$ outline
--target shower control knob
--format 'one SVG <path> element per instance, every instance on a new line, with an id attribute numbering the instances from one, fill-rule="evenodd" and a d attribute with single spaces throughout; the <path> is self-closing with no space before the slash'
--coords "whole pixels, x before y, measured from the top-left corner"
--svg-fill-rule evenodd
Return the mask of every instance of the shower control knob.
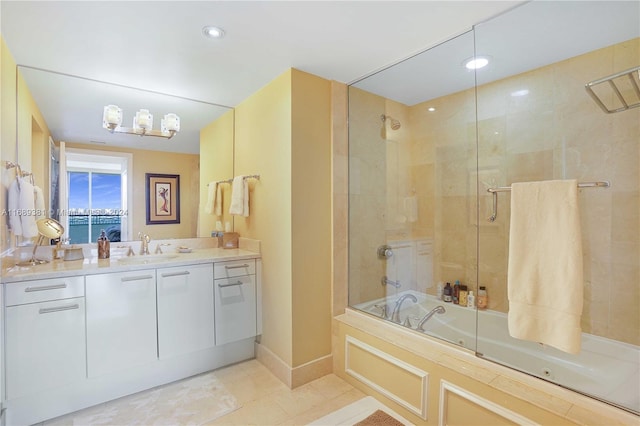
<path id="1" fill-rule="evenodd" d="M 391 247 L 387 245 L 383 245 L 379 247 L 378 246 L 377 252 L 378 258 L 383 259 L 387 259 L 393 256 L 393 252 Z"/>

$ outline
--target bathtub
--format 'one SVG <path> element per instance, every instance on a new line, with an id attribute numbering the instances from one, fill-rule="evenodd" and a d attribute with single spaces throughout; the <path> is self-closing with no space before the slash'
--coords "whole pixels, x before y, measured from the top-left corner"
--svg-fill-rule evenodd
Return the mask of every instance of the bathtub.
<path id="1" fill-rule="evenodd" d="M 572 390 L 585 394 L 639 414 L 640 410 L 640 347 L 584 333 L 582 337 L 582 349 L 579 355 L 572 355 L 542 344 L 511 338 L 508 333 L 506 314 L 489 310 L 478 310 L 444 302 L 433 297 L 410 289 L 391 296 L 356 305 L 352 307 L 381 318 L 382 305 L 387 304 L 391 310 L 397 299 L 404 294 L 412 294 L 417 298 L 418 304 L 406 299 L 399 314 L 402 324 L 408 316 L 414 331 L 420 318 L 438 305 L 442 305 L 447 311 L 443 314 L 436 314 L 423 325 L 424 333 L 476 352 L 478 356 L 543 379 Z M 476 314 L 477 318 L 478 337 L 476 342 Z"/>

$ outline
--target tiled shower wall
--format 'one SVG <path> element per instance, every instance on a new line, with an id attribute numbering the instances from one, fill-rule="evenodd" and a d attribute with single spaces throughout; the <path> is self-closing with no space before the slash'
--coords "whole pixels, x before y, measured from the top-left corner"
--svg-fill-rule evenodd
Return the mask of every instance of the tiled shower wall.
<path id="1" fill-rule="evenodd" d="M 640 249 L 640 108 L 609 115 L 604 113 L 585 92 L 584 85 L 588 82 L 640 64 L 640 39 L 634 39 L 489 84 L 477 87 L 477 154 L 476 149 L 476 90 L 471 89 L 409 107 L 354 88 L 349 88 L 350 167 L 349 171 L 350 233 L 359 237 L 350 239 L 349 304 L 367 301 L 385 295 L 379 279 L 385 272 L 384 262 L 376 258 L 375 249 L 383 242 L 396 239 L 433 238 L 433 283 L 459 280 L 471 286 L 486 285 L 490 296 L 490 309 L 508 312 L 506 285 L 510 195 L 499 193 L 498 218 L 492 224 L 485 219 L 491 214 L 491 198 L 486 189 L 492 186 L 507 186 L 513 182 L 573 178 L 583 181 L 608 180 L 612 187 L 607 189 L 584 189 L 580 191 L 585 273 L 583 331 L 634 344 L 640 344 Z M 404 197 L 411 196 L 414 192 L 418 199 L 418 218 L 414 223 L 403 220 L 400 206 Z M 388 114 L 401 121 L 402 127 L 395 132 L 380 121 L 380 114 Z M 572 297 L 563 293 L 559 282 L 558 297 Z M 526 89 L 528 94 L 520 96 L 511 95 Z M 435 293 L 435 284 L 428 292 Z"/>
<path id="2" fill-rule="evenodd" d="M 640 272 L 640 231 L 639 176 L 640 142 L 640 108 L 613 114 L 605 114 L 589 96 L 584 87 L 588 82 L 640 65 L 640 38 L 629 41 L 588 53 L 503 80 L 478 87 L 479 173 L 480 214 L 479 273 L 480 284 L 488 287 L 491 308 L 506 312 L 508 308 L 506 286 L 510 200 L 509 193 L 499 193 L 498 219 L 493 223 L 487 222 L 491 207 L 491 197 L 486 191 L 487 187 L 509 185 L 513 182 L 574 178 L 580 181 L 611 181 L 611 187 L 582 189 L 579 196 L 584 258 L 585 285 L 582 327 L 585 332 L 640 345 Z M 563 292 L 562 283 L 556 283 L 559 297 L 573 297 Z M 524 90 L 529 90 L 526 96 L 514 96 Z"/>

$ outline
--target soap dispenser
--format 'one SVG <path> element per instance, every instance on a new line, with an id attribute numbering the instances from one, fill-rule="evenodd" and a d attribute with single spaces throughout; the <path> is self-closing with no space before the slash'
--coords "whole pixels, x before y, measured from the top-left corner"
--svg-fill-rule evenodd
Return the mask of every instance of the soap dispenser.
<path id="1" fill-rule="evenodd" d="M 108 238 L 104 229 L 102 229 L 100 235 L 97 240 L 98 248 L 98 259 L 108 259 L 110 256 L 110 242 Z"/>

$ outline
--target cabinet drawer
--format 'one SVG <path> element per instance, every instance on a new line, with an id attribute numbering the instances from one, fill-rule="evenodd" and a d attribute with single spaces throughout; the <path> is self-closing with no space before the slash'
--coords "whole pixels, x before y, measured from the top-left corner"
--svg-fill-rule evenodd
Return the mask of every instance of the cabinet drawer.
<path id="1" fill-rule="evenodd" d="M 214 278 L 217 279 L 234 277 L 246 275 L 251 275 L 255 274 L 255 259 L 249 259 L 243 260 L 221 262 L 214 263 Z"/>
<path id="2" fill-rule="evenodd" d="M 5 285 L 6 291 L 6 305 L 9 306 L 54 300 L 71 298 L 84 296 L 84 276 L 76 276 L 72 277 L 28 281 L 17 283 L 10 283 Z"/>
<path id="3" fill-rule="evenodd" d="M 215 297 L 215 342 L 217 346 L 255 336 L 257 331 L 256 316 L 256 290 L 255 275 L 236 277 L 229 279 L 218 279 L 214 281 Z"/>

